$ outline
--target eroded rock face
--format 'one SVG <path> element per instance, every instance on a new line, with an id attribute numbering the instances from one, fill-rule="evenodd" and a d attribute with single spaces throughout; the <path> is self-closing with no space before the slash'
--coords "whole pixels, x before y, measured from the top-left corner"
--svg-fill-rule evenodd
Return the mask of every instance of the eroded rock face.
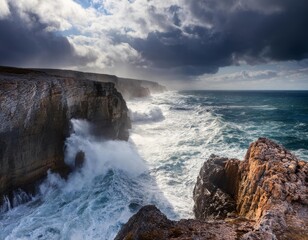
<path id="1" fill-rule="evenodd" d="M 268 139 L 264 138 L 260 138 L 259 140 L 251 144 L 246 154 L 244 161 L 235 160 L 233 159 L 229 160 L 213 156 L 205 163 L 200 172 L 194 192 L 194 199 L 195 203 L 194 210 L 196 218 L 201 219 L 208 219 L 208 217 L 216 214 L 220 217 L 225 217 L 231 212 L 226 209 L 221 215 L 221 207 L 231 205 L 235 207 L 238 216 L 256 221 L 255 229 L 245 235 L 245 239 L 300 239 L 308 238 L 308 184 L 307 180 L 308 167 L 308 163 L 300 160 L 283 147 Z M 208 192 L 207 196 L 204 192 Z"/>
<path id="2" fill-rule="evenodd" d="M 68 70 L 46 69 L 38 69 L 38 70 L 53 76 L 57 76 L 73 78 L 78 79 L 86 79 L 99 82 L 109 82 L 114 83 L 116 87 L 126 100 L 128 99 L 135 98 L 146 97 L 153 93 L 157 93 L 166 91 L 165 87 L 155 82 L 150 81 L 133 79 L 123 78 L 118 77 L 114 75 L 102 74 L 82 72 Z"/>
<path id="3" fill-rule="evenodd" d="M 234 181 L 237 181 L 237 172 L 227 175 L 226 173 L 225 166 L 228 162 L 228 158 L 221 158 L 215 155 L 211 155 L 207 162 L 203 166 L 200 171 L 194 190 L 194 212 L 197 219 L 218 219 L 227 217 L 227 215 L 236 211 L 236 201 L 232 198 L 235 190 L 233 186 Z M 233 165 L 237 166 L 237 161 L 239 160 L 232 160 L 232 161 Z M 222 179 L 226 179 L 226 182 L 222 181 Z M 235 171 L 238 169 L 236 167 Z M 235 161 L 235 165 L 233 162 Z"/>
<path id="4" fill-rule="evenodd" d="M 0 194 L 25 186 L 45 176 L 48 168 L 62 173 L 68 171 L 64 161 L 64 142 L 70 131 L 70 119 L 74 118 L 81 119 L 86 119 L 92 122 L 95 127 L 95 133 L 106 138 L 127 140 L 128 136 L 128 129 L 131 125 L 128 117 L 126 104 L 121 95 L 115 88 L 113 83 L 103 83 L 85 80 L 52 76 L 39 72 L 28 70 L 8 69 L 2 68 L 0 72 L 0 184 Z"/>
<path id="5" fill-rule="evenodd" d="M 164 235 L 157 239 L 220 239 L 271 240 L 275 239 L 282 240 L 293 240 L 308 239 L 308 163 L 300 160 L 283 147 L 266 138 L 261 138 L 251 144 L 243 161 L 232 159 L 223 158 L 213 155 L 204 164 L 200 171 L 194 191 L 194 212 L 197 219 L 183 220 L 177 222 L 171 221 L 163 217 L 152 216 L 153 209 L 141 209 L 138 214 L 131 218 L 118 235 L 116 239 L 143 239 L 140 234 L 151 230 L 139 226 L 142 221 L 143 227 L 148 221 L 158 234 L 162 231 Z M 177 235 L 170 237 L 171 231 L 176 228 Z"/>
<path id="6" fill-rule="evenodd" d="M 209 240 L 230 240 L 235 239 L 250 231 L 252 223 L 249 221 L 241 222 L 241 220 L 228 222 L 220 221 L 215 222 L 195 220 L 188 220 L 172 221 L 170 220 L 154 206 L 145 206 L 139 210 L 139 212 L 130 219 L 116 236 L 115 240 L 165 240 L 169 239 L 186 240 L 196 239 Z"/>

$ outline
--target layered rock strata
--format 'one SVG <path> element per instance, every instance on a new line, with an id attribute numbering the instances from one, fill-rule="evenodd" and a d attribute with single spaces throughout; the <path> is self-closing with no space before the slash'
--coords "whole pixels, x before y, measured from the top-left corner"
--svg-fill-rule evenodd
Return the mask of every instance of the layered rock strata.
<path id="1" fill-rule="evenodd" d="M 40 71 L 50 75 L 56 76 L 67 77 L 78 79 L 87 79 L 92 81 L 103 82 L 110 82 L 114 83 L 116 87 L 121 93 L 125 99 L 144 97 L 148 96 L 152 93 L 158 93 L 166 91 L 165 87 L 155 82 L 150 81 L 133 79 L 123 78 L 118 77 L 114 75 L 103 74 L 93 73 L 81 72 L 68 70 L 48 69 L 37 69 L 37 71 Z"/>
<path id="2" fill-rule="evenodd" d="M 113 83 L 104 83 L 67 77 L 58 77 L 27 69 L 0 68 L 0 185 L 0 196 L 17 188 L 26 186 L 45 176 L 48 169 L 64 173 L 69 170 L 64 163 L 64 142 L 70 133 L 70 118 L 85 119 L 93 123 L 93 132 L 106 138 L 127 140 L 128 136 L 128 129 L 130 125 L 127 106 L 122 96 L 116 89 Z"/>
<path id="3" fill-rule="evenodd" d="M 292 240 L 308 239 L 308 163 L 299 159 L 283 147 L 265 138 L 260 138 L 259 140 L 251 144 L 243 161 L 232 159 L 223 158 L 213 155 L 206 161 L 200 171 L 194 190 L 194 211 L 196 219 L 176 221 L 170 221 L 157 209 L 153 207 L 144 207 L 134 216 L 128 222 L 119 233 L 116 239 L 230 239 L 271 240 L 275 239 L 282 240 Z"/>

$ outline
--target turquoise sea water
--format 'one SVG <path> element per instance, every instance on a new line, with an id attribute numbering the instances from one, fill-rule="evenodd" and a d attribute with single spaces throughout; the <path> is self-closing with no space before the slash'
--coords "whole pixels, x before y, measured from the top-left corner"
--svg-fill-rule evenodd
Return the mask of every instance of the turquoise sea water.
<path id="1" fill-rule="evenodd" d="M 280 92 L 206 91 L 188 91 L 176 92 L 170 91 L 147 98 L 127 101 L 133 125 L 129 142 L 109 141 L 93 138 L 87 131 L 89 123 L 79 119 L 72 120 L 74 132 L 66 141 L 66 163 L 71 164 L 77 151 L 84 150 L 86 157 L 86 164 L 80 169 L 72 174 L 67 180 L 61 179 L 58 175 L 50 173 L 44 183 L 39 186 L 37 195 L 32 197 L 32 200 L 25 204 L 17 205 L 20 194 L 16 194 L 16 206 L 7 211 L 9 205 L 3 205 L 0 214 L 0 239 L 62 239 L 113 239 L 120 227 L 142 206 L 148 204 L 156 204 L 169 218 L 176 219 L 193 217 L 192 209 L 193 205 L 192 192 L 200 168 L 212 152 L 217 155 L 242 159 L 250 143 L 260 137 L 268 137 L 285 146 L 300 158 L 308 161 L 308 91 L 297 92 L 287 91 Z"/>
<path id="2" fill-rule="evenodd" d="M 185 101 L 187 105 L 195 106 L 199 105 L 216 115 L 221 117 L 222 121 L 235 125 L 222 132 L 224 136 L 224 141 L 231 144 L 239 144 L 240 147 L 246 148 L 248 143 L 254 140 L 258 137 L 263 136 L 273 139 L 284 145 L 288 149 L 302 152 L 301 156 L 307 160 L 308 136 L 308 91 L 187 91 L 180 94 L 187 97 Z"/>

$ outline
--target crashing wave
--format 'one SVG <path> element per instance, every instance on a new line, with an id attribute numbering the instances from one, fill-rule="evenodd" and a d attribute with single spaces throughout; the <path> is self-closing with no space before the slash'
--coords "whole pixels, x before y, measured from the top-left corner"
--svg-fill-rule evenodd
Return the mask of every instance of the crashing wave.
<path id="1" fill-rule="evenodd" d="M 142 112 L 140 111 L 130 111 L 130 117 L 133 122 L 158 122 L 164 120 L 165 118 L 162 111 L 159 107 L 154 107 L 150 109 Z"/>

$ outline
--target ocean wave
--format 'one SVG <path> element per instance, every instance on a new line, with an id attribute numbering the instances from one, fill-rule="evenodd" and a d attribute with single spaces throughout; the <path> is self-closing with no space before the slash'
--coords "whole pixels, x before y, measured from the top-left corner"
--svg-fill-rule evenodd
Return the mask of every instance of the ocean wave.
<path id="1" fill-rule="evenodd" d="M 191 109 L 187 107 L 170 107 L 170 110 L 181 111 L 190 111 Z"/>
<path id="2" fill-rule="evenodd" d="M 156 204 L 170 219 L 193 218 L 193 202 L 192 191 L 201 166 L 212 153 L 227 157 L 243 159 L 250 142 L 254 141 L 261 136 L 277 139 L 282 138 L 281 143 L 286 144 L 294 139 L 283 138 L 290 136 L 303 142 L 307 137 L 306 131 L 307 123 L 304 119 L 296 125 L 286 122 L 277 121 L 273 113 L 269 111 L 259 114 L 262 110 L 274 110 L 275 106 L 264 102 L 250 101 L 244 96 L 241 101 L 236 101 L 234 106 L 230 105 L 230 99 L 197 97 L 193 95 L 186 96 L 175 92 L 167 92 L 149 98 L 127 101 L 133 123 L 129 142 L 109 141 L 101 141 L 91 137 L 89 123 L 81 120 L 71 120 L 75 131 L 66 141 L 66 163 L 74 168 L 76 154 L 81 151 L 85 153 L 85 161 L 83 166 L 78 169 L 65 180 L 58 175 L 49 172 L 47 180 L 40 186 L 43 203 L 29 202 L 36 207 L 21 206 L 2 216 L 0 239 L 113 239 L 123 223 L 144 204 Z M 299 146 L 297 142 L 293 152 L 303 159 L 307 161 L 308 152 L 304 144 Z M 224 111 L 216 108 L 232 108 Z M 178 107 L 190 110 L 173 109 Z"/>
<path id="3" fill-rule="evenodd" d="M 66 141 L 65 163 L 76 169 L 65 179 L 58 174 L 50 172 L 45 180 L 39 187 L 39 193 L 30 201 L 15 208 L 8 206 L 11 210 L 0 214 L 1 239 L 9 240 L 20 239 L 28 240 L 33 239 L 66 239 L 70 240 L 87 239 L 97 239 L 110 240 L 114 238 L 121 225 L 128 221 L 129 217 L 137 211 L 142 205 L 155 204 L 166 213 L 173 214 L 172 207 L 164 197 L 153 178 L 149 174 L 148 169 L 144 162 L 131 142 L 117 141 L 106 141 L 90 136 L 91 123 L 83 120 L 73 119 L 72 124 L 74 131 Z M 84 154 L 85 160 L 81 166 L 76 166 L 76 156 L 81 150 Z"/>
<path id="4" fill-rule="evenodd" d="M 273 106 L 267 105 L 223 105 L 221 106 L 213 105 L 211 106 L 217 109 L 252 109 L 257 110 L 272 111 L 277 110 L 277 108 Z"/>
<path id="5" fill-rule="evenodd" d="M 150 109 L 135 111 L 130 110 L 130 117 L 133 122 L 158 122 L 164 120 L 165 118 L 161 109 L 160 108 L 155 106 L 155 107 L 150 108 Z"/>
<path id="6" fill-rule="evenodd" d="M 12 199 L 9 199 L 8 196 L 4 196 L 3 199 L 2 205 L 0 205 L 0 213 L 3 213 L 9 211 L 14 208 L 31 200 L 35 198 L 30 194 L 27 193 L 20 189 L 18 189 L 12 193 Z"/>
<path id="7" fill-rule="evenodd" d="M 129 143 L 124 141 L 107 141 L 91 137 L 89 123 L 84 120 L 71 119 L 73 126 L 74 132 L 66 141 L 66 153 L 65 160 L 66 164 L 72 167 L 75 167 L 76 156 L 79 152 L 83 152 L 85 160 L 84 165 L 81 170 L 82 172 L 82 177 L 86 176 L 92 178 L 97 175 L 101 175 L 111 169 L 123 171 L 132 176 L 136 176 L 142 174 L 146 169 L 142 159 Z"/>

